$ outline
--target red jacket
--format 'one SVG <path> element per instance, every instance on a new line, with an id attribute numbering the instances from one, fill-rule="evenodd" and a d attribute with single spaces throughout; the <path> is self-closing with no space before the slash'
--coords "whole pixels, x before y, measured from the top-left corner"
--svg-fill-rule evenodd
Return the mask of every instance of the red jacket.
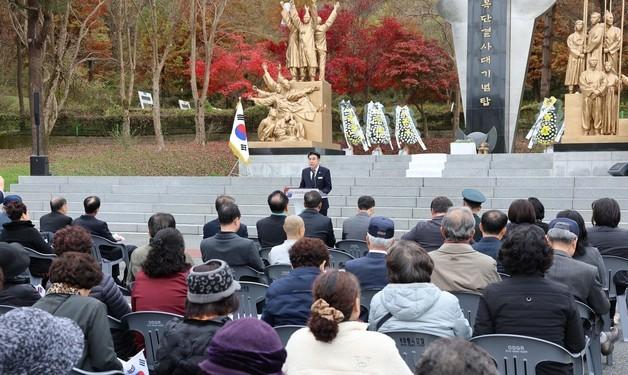
<path id="1" fill-rule="evenodd" d="M 189 270 L 181 272 L 166 278 L 149 278 L 141 269 L 136 275 L 136 279 L 133 285 L 131 302 L 133 311 L 157 311 L 166 312 L 184 315 L 185 311 L 185 303 L 187 295 L 187 277 Z"/>

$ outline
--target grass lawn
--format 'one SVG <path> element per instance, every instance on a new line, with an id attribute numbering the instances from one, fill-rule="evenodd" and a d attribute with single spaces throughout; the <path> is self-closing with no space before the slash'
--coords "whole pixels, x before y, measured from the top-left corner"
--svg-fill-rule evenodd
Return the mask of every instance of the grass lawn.
<path id="1" fill-rule="evenodd" d="M 176 141 L 168 142 L 164 151 L 158 153 L 154 144 L 139 142 L 127 148 L 109 141 L 84 139 L 80 144 L 53 145 L 50 149 L 50 170 L 53 175 L 70 175 L 77 176 L 81 175 L 110 176 L 138 175 L 145 176 L 199 176 L 224 175 L 228 174 L 236 159 L 231 153 L 225 141 L 211 142 L 204 146 L 195 145 L 187 141 Z M 6 190 L 12 184 L 16 183 L 19 175 L 29 175 L 29 158 L 32 150 L 28 147 L 15 149 L 0 149 L 0 176 L 4 177 Z"/>

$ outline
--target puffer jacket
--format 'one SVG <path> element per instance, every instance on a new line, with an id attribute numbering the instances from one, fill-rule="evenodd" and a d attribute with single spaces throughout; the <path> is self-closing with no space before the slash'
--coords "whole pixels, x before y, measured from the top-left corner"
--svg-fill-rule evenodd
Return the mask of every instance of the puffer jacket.
<path id="1" fill-rule="evenodd" d="M 164 333 L 160 341 L 157 353 L 158 366 L 157 375 L 192 375 L 205 373 L 197 366 L 206 357 L 207 349 L 214 335 L 224 324 L 230 320 L 228 317 L 220 317 L 213 320 L 204 321 L 192 319 L 174 319 L 167 323 Z"/>
<path id="2" fill-rule="evenodd" d="M 115 283 L 111 275 L 104 275 L 101 283 L 93 288 L 90 293 L 90 296 L 104 303 L 107 308 L 107 314 L 117 319 L 121 319 L 122 316 L 131 312 L 131 309 L 120 290 Z"/>
<path id="3" fill-rule="evenodd" d="M 457 336 L 467 339 L 471 337 L 472 331 L 459 305 L 457 298 L 453 295 L 440 289 L 431 283 L 412 283 L 408 284 L 389 284 L 372 298 L 369 314 L 369 329 L 374 330 L 379 320 L 385 317 L 389 312 L 393 315 L 379 328 L 379 332 L 397 331 L 401 330 L 408 331 L 419 331 L 441 336 Z"/>

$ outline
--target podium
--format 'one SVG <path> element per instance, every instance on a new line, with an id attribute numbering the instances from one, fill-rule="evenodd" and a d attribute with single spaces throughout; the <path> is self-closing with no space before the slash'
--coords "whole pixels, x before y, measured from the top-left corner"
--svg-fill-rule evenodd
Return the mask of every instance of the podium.
<path id="1" fill-rule="evenodd" d="M 317 191 L 324 198 L 322 199 L 327 199 L 327 195 L 323 193 L 318 189 L 312 188 L 286 188 L 286 194 L 289 199 L 291 205 L 293 205 L 295 215 L 299 215 L 304 209 L 304 195 L 311 191 Z"/>

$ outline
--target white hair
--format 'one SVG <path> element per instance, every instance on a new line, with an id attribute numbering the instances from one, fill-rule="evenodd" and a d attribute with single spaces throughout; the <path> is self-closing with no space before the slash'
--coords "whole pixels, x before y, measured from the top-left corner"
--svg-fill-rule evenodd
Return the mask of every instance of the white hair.
<path id="1" fill-rule="evenodd" d="M 378 237 L 375 237 L 368 233 L 367 232 L 367 237 L 371 247 L 376 248 L 387 249 L 393 244 L 394 240 L 394 238 L 387 239 Z"/>

